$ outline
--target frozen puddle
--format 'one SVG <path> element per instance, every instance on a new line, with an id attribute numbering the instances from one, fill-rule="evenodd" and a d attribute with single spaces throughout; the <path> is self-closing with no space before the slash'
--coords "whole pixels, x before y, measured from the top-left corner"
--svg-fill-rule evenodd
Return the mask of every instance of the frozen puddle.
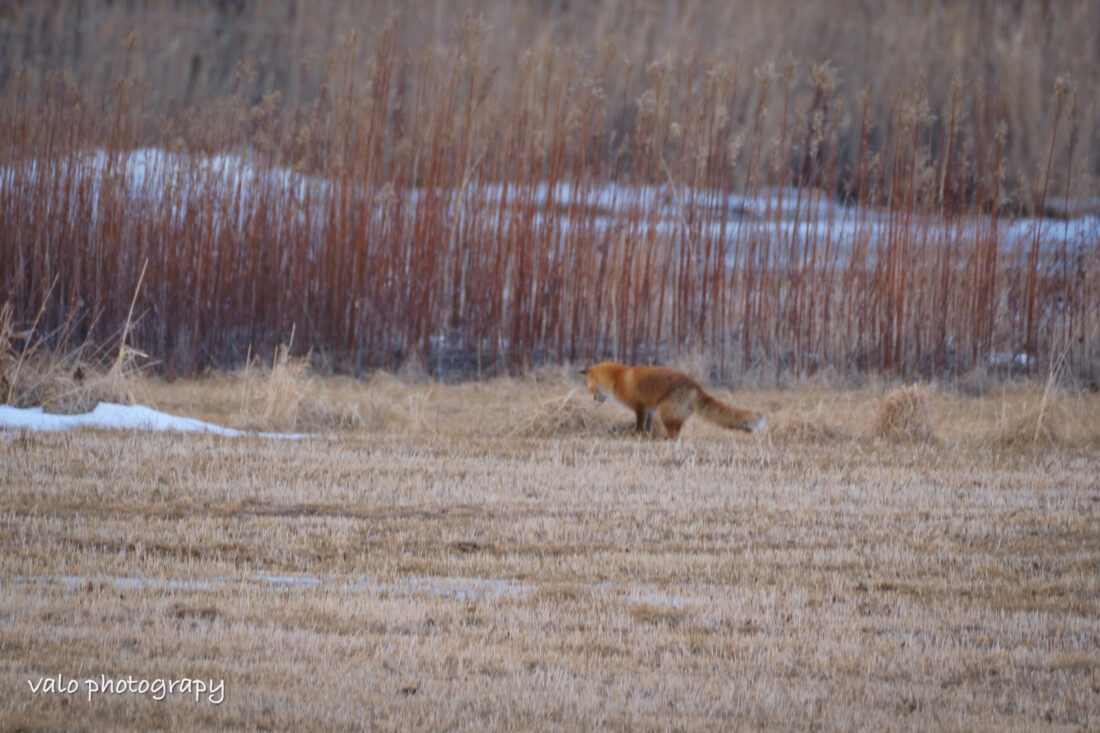
<path id="1" fill-rule="evenodd" d="M 211 590 L 219 586 L 247 584 L 280 587 L 290 590 L 324 588 L 356 593 L 441 597 L 467 602 L 492 601 L 526 596 L 535 590 L 535 586 L 507 579 L 493 579 L 446 577 L 410 577 L 394 582 L 385 582 L 367 578 L 360 578 L 347 581 L 333 581 L 307 575 L 281 575 L 261 573 L 249 577 L 237 578 L 218 576 L 202 580 L 170 578 L 146 578 L 131 576 L 93 576 L 75 575 L 41 576 L 15 575 L 12 581 L 17 585 L 62 585 L 72 590 L 88 585 L 108 585 L 121 590 Z"/>
<path id="2" fill-rule="evenodd" d="M 465 602 L 495 601 L 507 598 L 517 598 L 525 596 L 534 590 L 534 586 L 507 579 L 462 578 L 452 577 L 408 577 L 396 582 L 385 582 L 364 578 L 348 582 L 331 582 L 312 576 L 294 576 L 259 574 L 252 578 L 271 585 L 298 587 L 332 587 L 351 592 L 359 592 L 406 596 L 426 596 L 448 598 Z"/>
<path id="3" fill-rule="evenodd" d="M 172 590 L 207 590 L 213 588 L 216 584 L 229 582 L 228 578 L 217 577 L 209 580 L 163 579 L 153 578 L 70 575 L 50 576 L 29 576 L 16 574 L 13 578 L 14 585 L 62 585 L 69 589 L 76 589 L 89 585 L 108 584 L 117 589 L 124 590 L 140 590 L 148 588 Z"/>
<path id="4" fill-rule="evenodd" d="M 358 579 L 335 581 L 308 575 L 288 575 L 260 573 L 247 577 L 237 578 L 218 576 L 202 580 L 170 578 L 147 578 L 128 576 L 91 576 L 75 575 L 41 576 L 14 575 L 14 585 L 61 585 L 70 589 L 102 584 L 122 590 L 179 590 L 190 591 L 211 590 L 225 585 L 274 587 L 289 590 L 311 590 L 319 588 L 355 593 L 378 595 L 445 598 L 465 603 L 490 602 L 527 597 L 537 590 L 538 585 L 510 579 L 450 577 L 440 576 L 413 576 L 387 582 L 364 577 Z M 688 590 L 703 591 L 687 598 L 679 594 L 670 594 L 651 584 L 623 584 L 602 582 L 591 584 L 572 584 L 576 587 L 609 596 L 620 595 L 630 605 L 645 603 L 684 609 L 685 602 L 703 605 L 713 605 L 717 599 L 703 587 L 693 587 Z"/>
<path id="5" fill-rule="evenodd" d="M 438 577 L 410 577 L 399 583 L 373 584 L 393 595 L 416 595 L 449 598 L 465 602 L 486 601 L 495 601 L 507 598 L 521 598 L 534 591 L 534 586 L 516 581 L 503 579 L 460 578 Z M 372 589 L 368 584 L 362 588 L 366 590 Z"/>
<path id="6" fill-rule="evenodd" d="M 134 430 L 161 432 L 190 432 L 209 433 L 231 437 L 250 436 L 295 440 L 311 436 L 307 434 L 259 433 L 237 430 L 190 418 L 176 416 L 139 405 L 122 405 L 104 402 L 98 404 L 92 412 L 75 415 L 45 413 L 41 407 L 19 408 L 0 404 L 0 429 L 22 429 L 38 431 L 64 431 L 75 428 Z"/>

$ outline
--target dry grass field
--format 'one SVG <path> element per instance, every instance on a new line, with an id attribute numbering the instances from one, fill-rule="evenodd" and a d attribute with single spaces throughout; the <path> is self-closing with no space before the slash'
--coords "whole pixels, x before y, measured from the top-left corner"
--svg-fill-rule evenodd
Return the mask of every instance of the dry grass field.
<path id="1" fill-rule="evenodd" d="M 0 427 L 0 729 L 858 730 L 1100 730 L 1100 44 L 1100 3 L 709 0 L 515 3 L 509 0 L 238 0 L 201 3 L 27 0 L 0 4 L 0 420 L 33 409 L 83 415 L 105 402 L 148 407 L 249 432 L 244 436 L 82 428 L 60 433 Z M 734 405 L 766 412 L 768 428 L 751 436 L 690 420 L 678 442 L 632 432 L 633 414 L 589 398 L 575 367 L 605 358 L 640 364 L 676 363 Z"/>
<path id="2" fill-rule="evenodd" d="M 454 385 L 382 375 L 363 380 L 313 378 L 303 371 L 223 375 L 198 381 L 133 380 L 136 399 L 166 411 L 241 427 L 312 430 L 314 437 L 297 441 L 104 431 L 62 433 L 0 432 L 0 728 L 128 729 L 234 727 L 261 729 L 860 729 L 1079 730 L 1100 728 L 1100 397 L 1033 385 L 996 386 L 975 397 L 956 387 L 892 390 L 878 382 L 843 390 L 806 383 L 783 389 L 714 390 L 723 400 L 768 412 L 769 428 L 751 437 L 690 420 L 677 443 L 630 434 L 631 414 L 611 403 L 596 407 L 565 368 L 514 378 Z M 207 694 L 88 694 L 84 680 L 221 680 L 220 703 Z M 43 676 L 77 683 L 77 693 L 33 691 Z"/>

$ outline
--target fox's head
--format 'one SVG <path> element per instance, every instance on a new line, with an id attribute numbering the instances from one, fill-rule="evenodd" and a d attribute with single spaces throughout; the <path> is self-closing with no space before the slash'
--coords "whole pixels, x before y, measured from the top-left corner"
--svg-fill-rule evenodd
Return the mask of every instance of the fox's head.
<path id="1" fill-rule="evenodd" d="M 592 395 L 597 404 L 605 402 L 607 396 L 603 388 L 600 384 L 593 367 L 582 369 L 580 374 L 586 378 L 587 386 Z"/>

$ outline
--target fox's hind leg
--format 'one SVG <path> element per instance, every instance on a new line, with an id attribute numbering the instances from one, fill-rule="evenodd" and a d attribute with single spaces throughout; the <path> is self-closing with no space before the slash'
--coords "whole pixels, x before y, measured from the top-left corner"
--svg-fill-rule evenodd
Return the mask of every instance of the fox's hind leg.
<path id="1" fill-rule="evenodd" d="M 669 439 L 677 439 L 683 424 L 692 413 L 692 407 L 687 401 L 680 399 L 667 399 L 660 405 L 659 414 Z"/>
<path id="2" fill-rule="evenodd" d="M 662 423 L 667 433 L 667 437 L 670 439 L 676 439 L 682 427 L 683 421 L 670 420 L 662 418 Z"/>

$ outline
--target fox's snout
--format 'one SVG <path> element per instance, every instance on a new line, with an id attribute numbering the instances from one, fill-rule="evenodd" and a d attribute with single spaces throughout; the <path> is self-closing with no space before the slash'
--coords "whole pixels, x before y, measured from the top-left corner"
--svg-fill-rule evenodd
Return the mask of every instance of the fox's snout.
<path id="1" fill-rule="evenodd" d="M 593 396 L 594 400 L 597 404 L 601 404 L 605 401 L 607 396 L 599 385 L 597 379 L 591 374 L 591 368 L 587 368 L 580 371 L 580 374 L 586 378 L 587 386 Z"/>

